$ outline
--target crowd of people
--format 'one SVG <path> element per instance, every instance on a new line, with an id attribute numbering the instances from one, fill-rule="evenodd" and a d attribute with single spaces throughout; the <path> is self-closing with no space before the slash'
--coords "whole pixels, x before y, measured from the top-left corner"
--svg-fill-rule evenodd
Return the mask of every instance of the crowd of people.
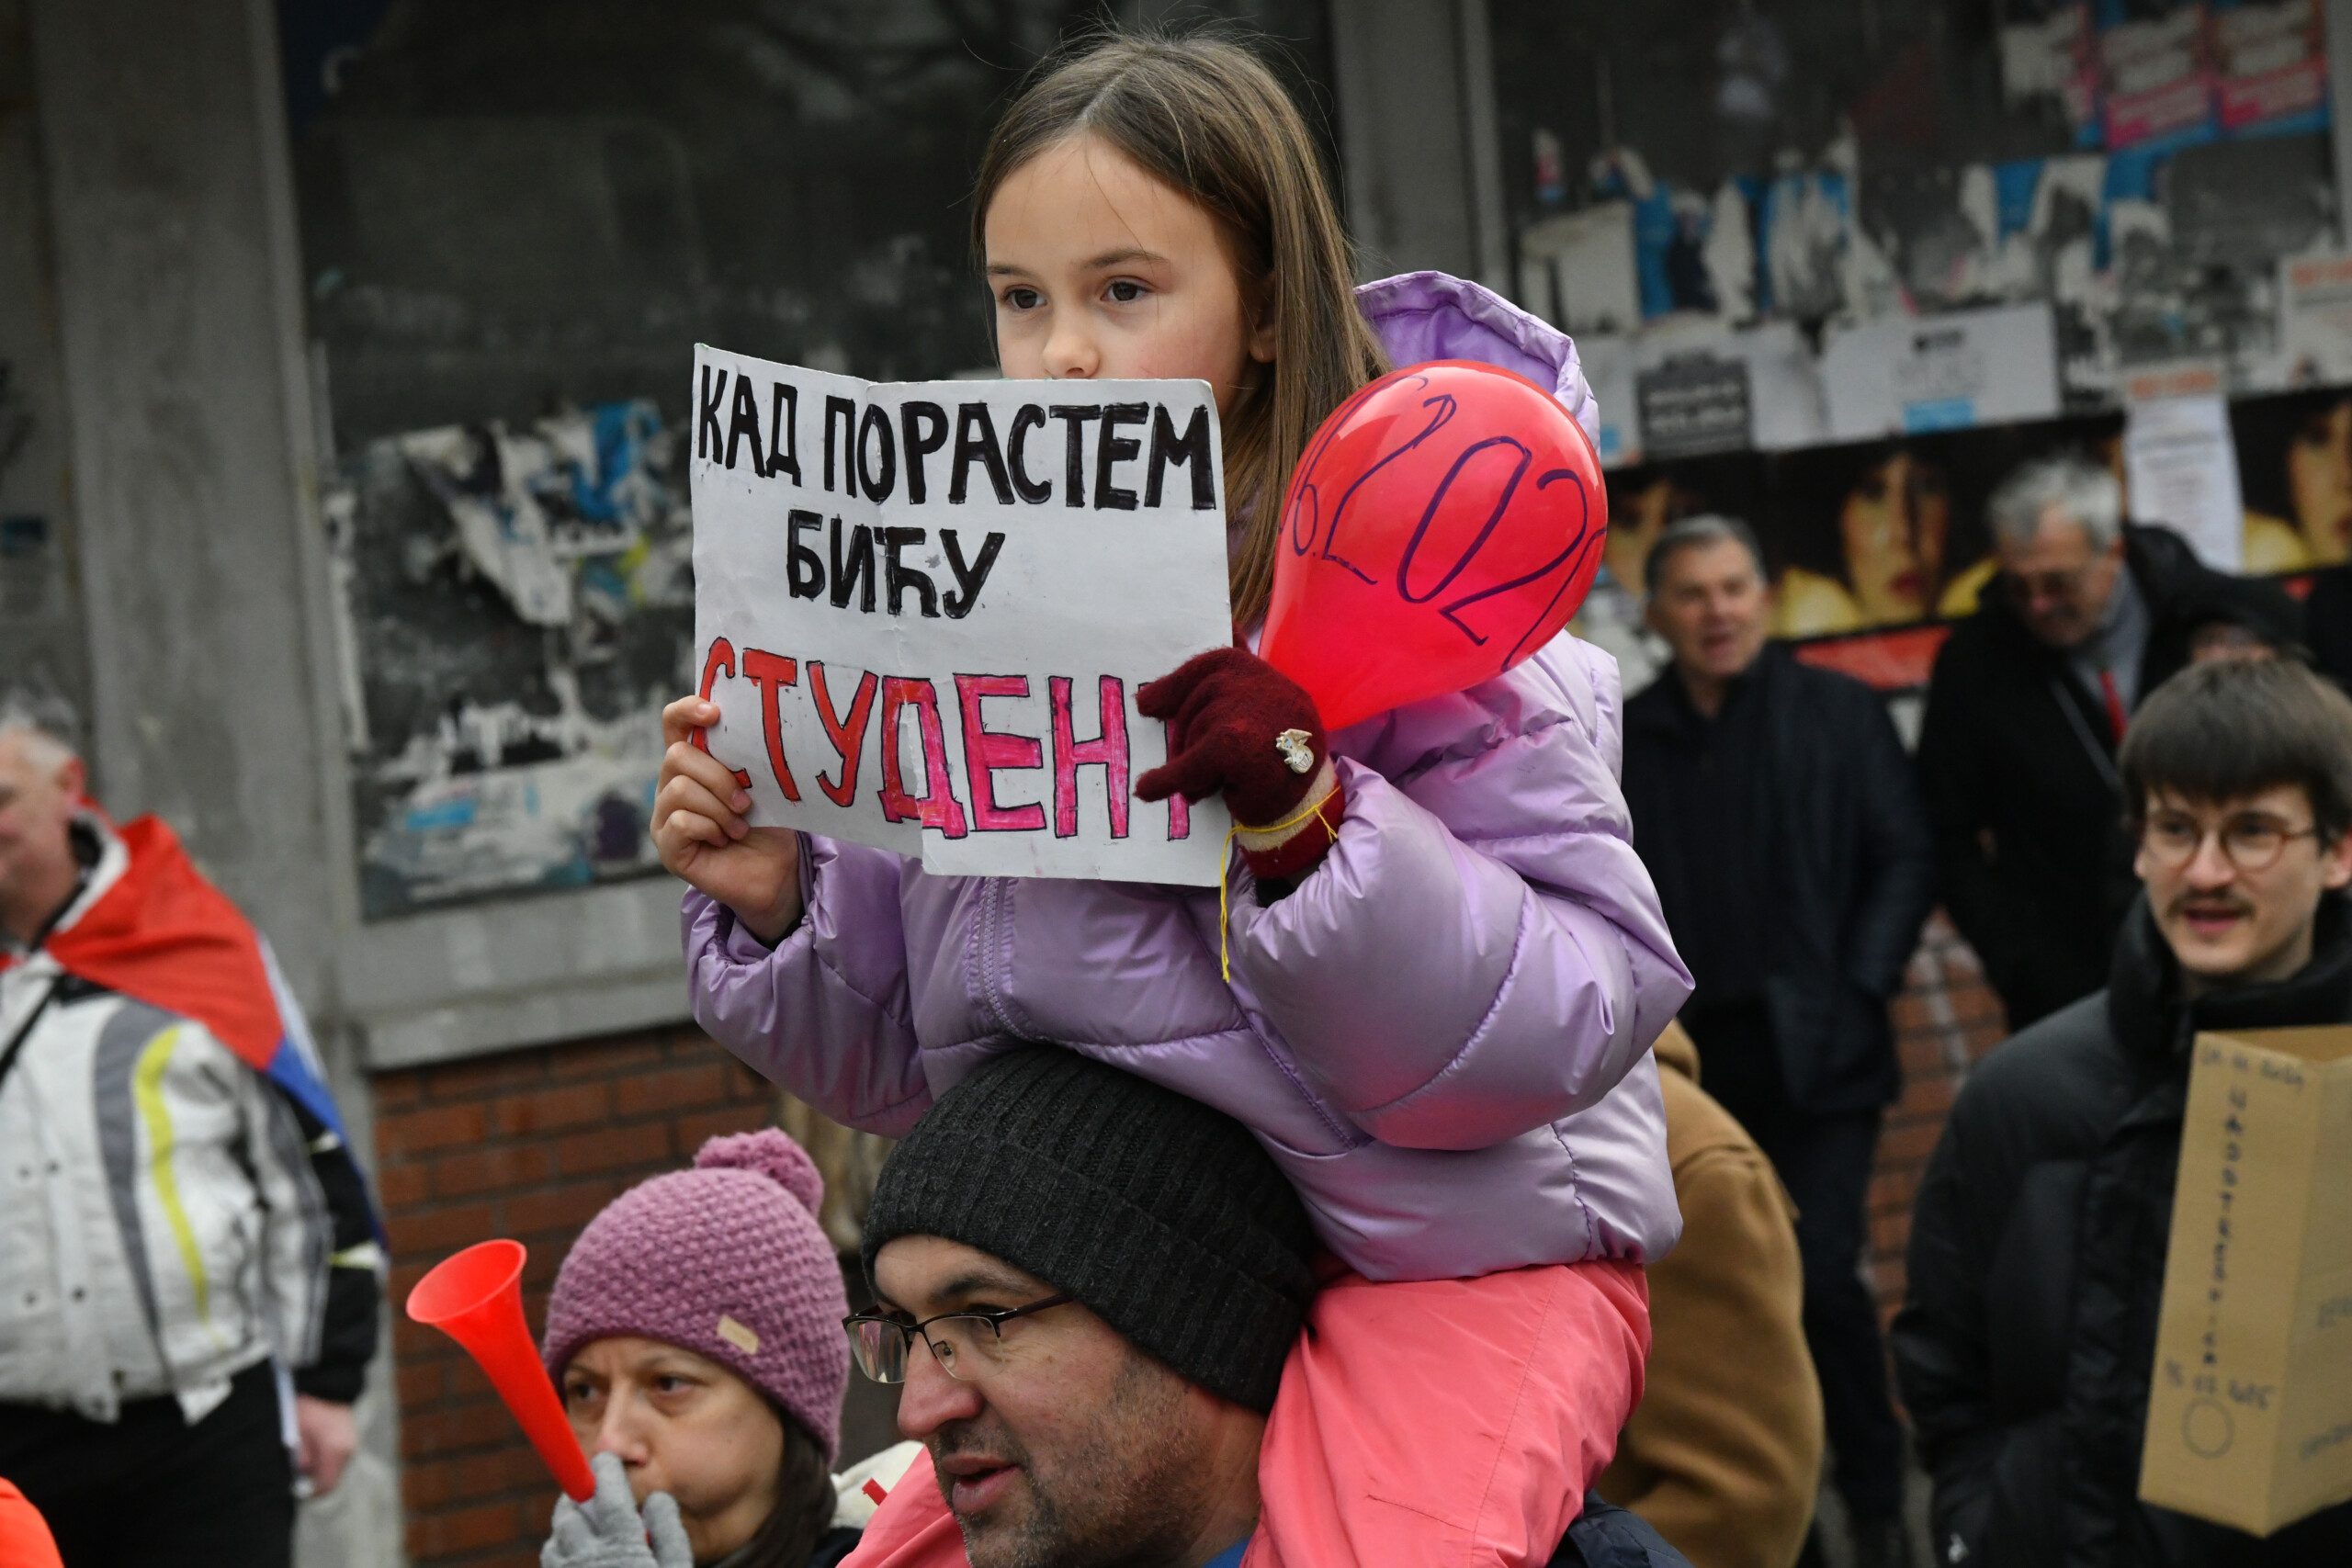
<path id="1" fill-rule="evenodd" d="M 1215 389 L 1225 444 L 1237 638 L 1140 691 L 1170 750 L 1136 794 L 1225 799 L 1239 829 L 1227 908 L 1217 889 L 933 876 L 902 855 L 754 825 L 736 775 L 692 740 L 720 714 L 696 696 L 671 705 L 653 836 L 679 878 L 694 1015 L 729 1051 L 837 1122 L 897 1138 L 860 1224 L 868 1310 L 852 1312 L 808 1154 L 777 1130 L 720 1139 L 599 1213 L 564 1259 L 548 1307 L 542 1355 L 598 1484 L 553 1506 L 546 1568 L 1198 1568 L 1504 1562 L 1642 1568 L 1907 1563 L 1906 1447 L 1929 1472 L 1936 1562 L 2169 1568 L 2352 1562 L 2352 1505 L 2260 1540 L 2138 1501 L 2135 1487 L 2191 1034 L 2207 1028 L 2352 1022 L 2352 702 L 2307 666 L 2325 603 L 2205 570 L 2172 534 L 2126 522 L 2112 474 L 2084 457 L 2030 463 L 1986 503 L 1996 566 L 1938 658 L 1914 756 L 1875 692 L 1791 655 L 1753 531 L 1712 513 L 1645 528 L 1645 615 L 1671 660 L 1631 694 L 1607 656 L 1567 636 L 1484 683 L 1330 732 L 1306 691 L 1251 650 L 1270 592 L 1283 481 L 1326 412 L 1387 366 L 1452 356 L 1508 366 L 1590 418 L 1573 343 L 1477 287 L 1429 273 L 1360 289 L 1311 136 L 1275 78 L 1235 42 L 1108 34 L 1042 66 L 990 141 L 973 204 L 1005 375 L 1065 379 L 1196 377 Z M 382 1259 L 364 1185 L 269 950 L 152 818 L 117 827 L 89 802 L 68 716 L 17 699 L 0 713 L 0 1562 L 288 1563 L 295 1492 L 332 1489 L 356 1442 L 350 1407 L 376 1342 Z M 1904 1308 L 1886 1338 L 1863 1274 L 1865 1186 L 1899 1075 L 1888 1006 L 1939 904 L 1976 950 L 2017 1032 L 1965 1084 L 1919 1196 Z M 897 1388 L 901 1443 L 836 1472 L 851 1371 Z M 1815 1511 L 1826 1457 L 1848 1538 L 1825 1543 Z M 1887 491 L 1948 508 L 1905 472 Z"/>

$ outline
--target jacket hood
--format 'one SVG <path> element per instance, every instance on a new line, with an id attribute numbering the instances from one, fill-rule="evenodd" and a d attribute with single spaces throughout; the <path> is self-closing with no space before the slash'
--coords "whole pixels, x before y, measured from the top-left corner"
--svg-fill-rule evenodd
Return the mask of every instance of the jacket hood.
<path id="1" fill-rule="evenodd" d="M 1695 1042 L 1678 1020 L 1669 1021 L 1653 1045 L 1653 1050 L 1661 1069 L 1675 1072 L 1694 1084 L 1700 1083 L 1701 1065 Z"/>
<path id="2" fill-rule="evenodd" d="M 2178 999 L 2179 967 L 2157 929 L 2143 895 L 2118 937 L 2108 998 L 2109 1025 L 2123 1050 L 2146 1063 L 2185 1064 L 2190 1041 L 2198 1031 L 2307 1026 L 2352 1022 L 2352 906 L 2342 892 L 2324 894 L 2317 911 L 2313 957 L 2290 978 L 2211 992 L 2188 1003 Z"/>
<path id="3" fill-rule="evenodd" d="M 1400 367 L 1442 359 L 1473 360 L 1508 369 L 1553 392 L 1599 449 L 1598 402 L 1583 375 L 1576 345 L 1567 335 L 1481 286 L 1436 271 L 1409 273 L 1363 285 L 1355 291 L 1359 307 L 1378 335 L 1393 364 Z"/>

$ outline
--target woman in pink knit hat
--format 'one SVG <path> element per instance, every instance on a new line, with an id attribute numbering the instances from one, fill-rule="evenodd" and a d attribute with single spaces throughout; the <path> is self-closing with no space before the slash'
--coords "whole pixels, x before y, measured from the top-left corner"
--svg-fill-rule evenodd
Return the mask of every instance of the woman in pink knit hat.
<path id="1" fill-rule="evenodd" d="M 896 1450 L 841 1478 L 831 1475 L 849 1361 L 842 1321 L 848 1310 L 837 1256 L 816 1219 L 823 1181 L 807 1154 L 784 1133 L 771 1129 L 707 1141 L 690 1169 L 654 1178 L 627 1191 L 593 1219 L 563 1262 L 550 1297 L 543 1357 L 598 1479 L 598 1493 L 585 1506 L 560 1501 L 543 1568 L 828 1568 L 848 1553 L 879 1495 L 905 1466 Z"/>

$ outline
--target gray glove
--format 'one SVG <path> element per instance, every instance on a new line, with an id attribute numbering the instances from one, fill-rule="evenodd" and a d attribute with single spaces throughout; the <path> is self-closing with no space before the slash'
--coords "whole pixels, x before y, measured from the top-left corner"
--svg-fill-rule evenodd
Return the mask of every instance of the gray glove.
<path id="1" fill-rule="evenodd" d="M 640 1517 L 620 1457 L 602 1452 L 591 1461 L 597 1483 L 595 1494 L 586 1505 L 576 1504 L 567 1495 L 560 1498 L 554 1510 L 551 1537 L 541 1549 L 541 1568 L 694 1568 L 692 1551 L 673 1497 L 660 1491 L 649 1495 Z"/>

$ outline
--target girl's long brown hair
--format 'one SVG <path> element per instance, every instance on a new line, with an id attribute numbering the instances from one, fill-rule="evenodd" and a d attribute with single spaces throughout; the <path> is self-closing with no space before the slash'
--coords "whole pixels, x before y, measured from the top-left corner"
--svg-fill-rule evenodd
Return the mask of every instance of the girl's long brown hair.
<path id="1" fill-rule="evenodd" d="M 1317 427 L 1351 393 L 1388 368 L 1384 352 L 1353 300 L 1351 254 L 1306 121 L 1272 73 L 1248 48 L 1224 38 L 1108 32 L 1082 39 L 1039 63 L 993 132 L 981 163 L 973 208 L 973 243 L 984 261 L 986 213 L 1003 181 L 1034 157 L 1076 134 L 1097 135 L 1151 175 L 1204 207 L 1225 225 L 1242 272 L 1243 297 L 1259 321 L 1272 311 L 1277 349 L 1270 371 L 1241 389 L 1223 432 L 1227 511 L 1247 525 L 1229 576 L 1235 624 L 1247 628 L 1262 620 L 1270 596 L 1283 489 Z"/>

